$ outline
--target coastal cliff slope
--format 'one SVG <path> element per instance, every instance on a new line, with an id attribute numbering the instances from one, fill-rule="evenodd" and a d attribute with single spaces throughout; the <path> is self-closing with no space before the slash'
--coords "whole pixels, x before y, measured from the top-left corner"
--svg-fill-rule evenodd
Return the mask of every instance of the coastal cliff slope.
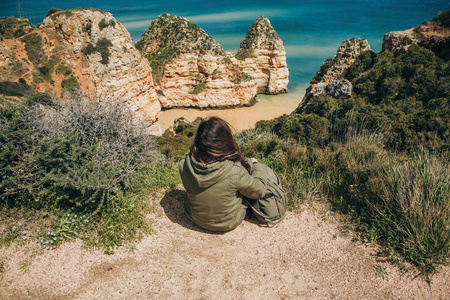
<path id="1" fill-rule="evenodd" d="M 112 97 L 121 99 L 125 103 L 129 104 L 132 110 L 144 117 L 147 124 L 154 122 L 157 118 L 160 110 L 160 106 L 151 75 L 151 69 L 146 61 L 135 48 L 130 35 L 127 30 L 108 13 L 94 9 L 73 9 L 64 11 L 58 11 L 47 16 L 39 27 L 17 39 L 3 39 L 0 44 L 0 66 L 7 70 L 0 75 L 0 81 L 22 81 L 33 87 L 35 91 L 46 92 L 57 95 L 63 92 L 78 88 L 86 92 L 99 93 Z"/>
<path id="2" fill-rule="evenodd" d="M 154 20 L 136 44 L 136 46 L 148 60 L 153 70 L 153 77 L 158 90 L 159 99 L 163 108 L 180 107 L 198 107 L 202 108 L 215 107 L 231 107 L 251 104 L 257 92 L 256 83 L 251 76 L 245 73 L 235 64 L 231 61 L 228 55 L 219 44 L 202 29 L 182 17 L 163 14 Z"/>
<path id="3" fill-rule="evenodd" d="M 258 85 L 258 93 L 269 94 L 277 94 L 286 93 L 289 80 L 289 73 L 286 61 L 286 52 L 282 41 L 268 19 L 263 16 L 259 16 L 256 20 L 250 27 L 244 39 L 241 43 L 234 61 L 241 67 L 243 71 L 252 76 Z"/>
<path id="4" fill-rule="evenodd" d="M 352 92 L 352 85 L 350 81 L 341 77 L 344 72 L 355 62 L 358 56 L 367 51 L 372 51 L 367 40 L 359 38 L 352 38 L 342 42 L 337 51 L 336 55 L 324 61 L 316 75 L 312 80 L 301 103 L 297 109 L 297 111 L 301 111 L 308 103 L 311 98 L 316 97 L 324 93 L 337 98 L 350 96 Z"/>
<path id="5" fill-rule="evenodd" d="M 448 21 L 450 18 L 450 10 L 439 13 L 432 21 L 426 21 L 422 24 L 414 28 L 403 31 L 395 31 L 385 34 L 382 44 L 382 51 L 388 51 L 397 55 L 406 52 L 412 44 L 417 44 L 426 49 L 433 51 L 438 57 L 447 61 L 450 59 L 450 25 Z"/>
<path id="6" fill-rule="evenodd" d="M 296 112 L 302 112 L 310 104 L 310 100 L 322 94 L 336 98 L 343 98 L 351 96 L 353 87 L 351 81 L 353 78 L 346 76 L 345 72 L 354 65 L 360 55 L 364 54 L 368 57 L 372 57 L 377 54 L 372 52 L 370 46 L 366 40 L 359 38 L 352 38 L 342 42 L 335 56 L 324 61 L 316 75 L 312 80 L 310 86 L 306 91 L 306 93 Z M 422 24 L 414 28 L 403 31 L 394 31 L 385 34 L 382 44 L 382 48 L 380 54 L 388 53 L 394 57 L 398 57 L 407 54 L 413 44 L 420 48 L 432 51 L 436 56 L 445 61 L 450 60 L 450 25 L 448 21 L 450 18 L 450 11 L 445 11 L 440 13 L 431 21 L 426 21 Z"/>

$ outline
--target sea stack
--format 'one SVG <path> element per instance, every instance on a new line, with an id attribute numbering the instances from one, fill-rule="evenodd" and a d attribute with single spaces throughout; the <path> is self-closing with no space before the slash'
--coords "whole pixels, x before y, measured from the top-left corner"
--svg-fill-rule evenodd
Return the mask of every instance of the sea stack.
<path id="1" fill-rule="evenodd" d="M 233 107 L 252 104 L 257 92 L 256 83 L 249 74 L 244 73 L 237 64 L 233 63 L 229 56 L 219 44 L 202 29 L 185 18 L 177 16 L 172 16 L 166 13 L 154 20 L 136 44 L 136 46 L 148 60 L 153 70 L 153 78 L 157 87 L 159 99 L 163 108 L 182 107 L 197 107 L 201 108 L 224 107 Z"/>
<path id="2" fill-rule="evenodd" d="M 288 78 L 289 74 L 286 61 L 286 52 L 282 41 L 268 19 L 263 16 L 259 16 L 256 20 L 250 27 L 243 41 L 241 42 L 240 47 L 236 55 L 236 62 L 242 69 L 246 73 L 251 75 L 257 83 L 258 87 L 258 93 L 269 94 L 279 94 L 287 92 Z"/>

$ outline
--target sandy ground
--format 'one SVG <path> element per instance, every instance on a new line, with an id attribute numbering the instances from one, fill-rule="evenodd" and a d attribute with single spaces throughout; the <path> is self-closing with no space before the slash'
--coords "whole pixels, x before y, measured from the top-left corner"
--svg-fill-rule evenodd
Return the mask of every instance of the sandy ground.
<path id="1" fill-rule="evenodd" d="M 419 278 L 413 280 L 412 274 L 405 274 L 378 255 L 378 248 L 362 245 L 352 241 L 352 237 L 339 229 L 341 224 L 332 213 L 319 204 L 305 206 L 301 212 L 289 212 L 285 220 L 274 228 L 261 227 L 247 219 L 235 231 L 219 234 L 205 231 L 192 223 L 184 213 L 181 199 L 185 195 L 181 189 L 167 192 L 155 201 L 155 213 L 148 216 L 152 220 L 154 232 L 135 245 L 134 254 L 122 247 L 113 255 L 106 255 L 99 251 L 83 251 L 81 241 L 66 243 L 56 250 L 42 252 L 33 244 L 21 247 L 0 248 L 0 299 L 450 299 L 449 267 L 443 268 L 430 285 Z M 378 265 L 385 267 L 388 273 L 384 279 L 377 276 L 374 267 Z"/>

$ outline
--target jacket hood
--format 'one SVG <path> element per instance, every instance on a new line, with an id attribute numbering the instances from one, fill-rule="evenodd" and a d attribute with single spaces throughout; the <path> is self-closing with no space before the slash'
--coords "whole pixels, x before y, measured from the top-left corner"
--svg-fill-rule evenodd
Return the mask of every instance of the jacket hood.
<path id="1" fill-rule="evenodd" d="M 189 176 L 196 185 L 201 188 L 206 188 L 211 186 L 224 178 L 224 176 L 228 174 L 234 164 L 234 162 L 228 160 L 216 162 L 210 164 L 206 164 L 199 162 L 193 157 L 190 154 L 186 156 L 186 166 L 189 171 Z"/>

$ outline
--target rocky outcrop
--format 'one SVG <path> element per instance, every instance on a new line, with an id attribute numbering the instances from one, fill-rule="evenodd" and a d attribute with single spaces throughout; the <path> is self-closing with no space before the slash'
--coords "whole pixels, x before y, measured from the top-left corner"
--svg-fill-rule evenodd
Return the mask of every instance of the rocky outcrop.
<path id="1" fill-rule="evenodd" d="M 359 38 L 354 38 L 343 41 L 337 51 L 337 54 L 333 57 L 325 61 L 320 68 L 316 75 L 311 82 L 311 86 L 323 82 L 327 84 L 333 80 L 338 79 L 349 66 L 351 66 L 358 56 L 362 53 L 366 51 L 371 51 L 370 45 L 369 45 L 367 40 Z"/>
<path id="2" fill-rule="evenodd" d="M 431 22 L 425 21 L 424 23 L 417 27 L 403 31 L 397 31 L 388 33 L 384 36 L 382 46 L 382 51 L 387 51 L 391 52 L 395 55 L 398 55 L 407 51 L 412 44 L 417 44 L 421 47 L 431 50 L 439 57 L 445 60 L 450 60 L 450 21 L 450 10 L 439 13 Z"/>
<path id="3" fill-rule="evenodd" d="M 346 79 L 342 79 L 338 80 L 333 80 L 329 83 L 321 82 L 315 85 L 311 89 L 309 92 L 309 97 L 316 97 L 320 95 L 325 93 L 326 95 L 331 96 L 335 98 L 345 98 L 350 96 L 352 92 L 352 85 L 350 81 Z"/>
<path id="4" fill-rule="evenodd" d="M 269 20 L 263 16 L 259 16 L 249 29 L 244 39 L 241 43 L 235 58 L 235 62 L 239 65 L 244 72 L 251 75 L 257 83 L 258 87 L 258 93 L 271 94 L 287 93 L 288 78 L 289 74 L 286 61 L 286 52 L 282 41 L 272 26 Z"/>
<path id="5" fill-rule="evenodd" d="M 413 36 L 408 34 L 405 32 L 398 31 L 394 31 L 386 34 L 383 38 L 382 47 L 382 52 L 387 51 L 397 54 L 406 52 L 412 44 L 417 44 L 418 40 L 416 40 Z"/>
<path id="6" fill-rule="evenodd" d="M 0 47 L 0 65 L 17 58 L 25 61 L 21 72 L 8 72 L 8 81 L 14 81 L 22 78 L 37 91 L 48 92 L 56 94 L 76 88 L 96 94 L 100 93 L 117 98 L 130 105 L 131 109 L 139 114 L 150 124 L 156 120 L 160 111 L 160 105 L 153 83 L 151 75 L 151 68 L 134 46 L 130 35 L 127 30 L 108 13 L 93 9 L 74 9 L 65 11 L 59 11 L 45 18 L 43 24 L 18 40 L 5 40 Z"/>
<path id="7" fill-rule="evenodd" d="M 130 33 L 110 14 L 96 9 L 76 9 L 66 10 L 50 9 L 42 24 L 35 28 L 25 19 L 4 18 L 0 20 L 0 69 L 0 81 L 20 82 L 31 86 L 37 92 L 46 92 L 56 95 L 77 89 L 93 94 L 103 93 L 107 96 L 121 99 L 150 124 L 157 120 L 161 108 L 186 107 L 212 108 L 217 107 L 233 107 L 253 104 L 257 93 L 279 94 L 287 91 L 288 75 L 284 45 L 266 17 L 259 17 L 250 28 L 237 54 L 228 53 L 203 30 L 185 18 L 164 14 L 155 19 L 134 47 Z"/>
<path id="8" fill-rule="evenodd" d="M 323 63 L 316 75 L 312 80 L 310 86 L 306 91 L 306 93 L 302 101 L 297 109 L 298 110 L 305 106 L 311 98 L 316 97 L 324 93 L 327 95 L 339 98 L 350 96 L 352 91 L 352 84 L 346 79 L 342 79 L 340 78 L 344 71 L 352 65 L 360 54 L 366 51 L 371 51 L 370 45 L 369 45 L 367 40 L 358 38 L 354 38 L 343 41 L 338 49 L 337 54 Z"/>
<path id="9" fill-rule="evenodd" d="M 249 75 L 244 73 L 230 58 L 220 45 L 203 30 L 183 17 L 173 16 L 166 14 L 162 14 L 155 20 L 141 37 L 136 46 L 149 61 L 153 71 L 153 77 L 157 87 L 159 99 L 163 108 L 182 107 L 198 107 L 202 108 L 221 107 L 231 107 L 251 104 L 257 94 L 256 83 Z"/>

